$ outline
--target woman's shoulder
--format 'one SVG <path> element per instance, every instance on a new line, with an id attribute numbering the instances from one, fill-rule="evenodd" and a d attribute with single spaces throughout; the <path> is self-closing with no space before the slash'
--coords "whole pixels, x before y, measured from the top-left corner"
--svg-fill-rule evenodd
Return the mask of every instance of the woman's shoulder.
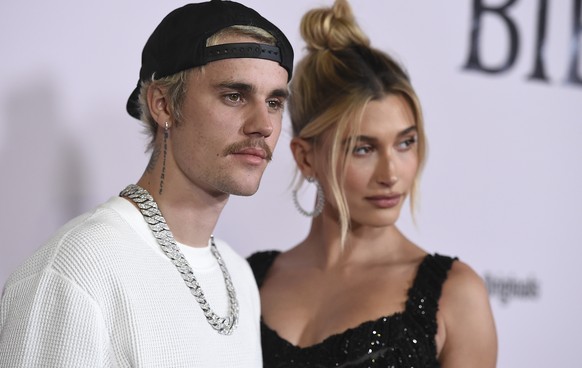
<path id="1" fill-rule="evenodd" d="M 439 308 L 448 325 L 462 325 L 472 323 L 479 323 L 478 320 L 486 316 L 488 319 L 491 313 L 488 290 L 484 281 L 481 277 L 469 264 L 458 260 L 453 263 L 443 287 L 441 299 L 439 303 Z"/>
<path id="2" fill-rule="evenodd" d="M 443 289 L 443 298 L 449 298 L 453 300 L 472 299 L 475 297 L 487 297 L 487 290 L 483 280 L 471 266 L 464 262 L 459 260 L 453 262 Z"/>
<path id="3" fill-rule="evenodd" d="M 445 341 L 441 355 L 441 361 L 453 361 L 465 366 L 470 361 L 474 362 L 479 361 L 485 366 L 494 366 L 496 358 L 497 341 L 494 321 L 487 288 L 484 281 L 472 267 L 466 263 L 457 260 L 452 266 L 447 279 L 444 285 L 441 299 L 439 303 L 439 312 L 442 318 L 442 334 Z"/>

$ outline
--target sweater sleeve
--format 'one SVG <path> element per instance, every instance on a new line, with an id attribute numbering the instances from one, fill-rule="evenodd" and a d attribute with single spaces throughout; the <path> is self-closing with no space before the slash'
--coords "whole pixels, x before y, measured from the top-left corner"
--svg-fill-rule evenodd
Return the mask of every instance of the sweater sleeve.
<path id="1" fill-rule="evenodd" d="M 109 336 L 99 308 L 86 292 L 73 283 L 51 270 L 46 270 L 40 273 L 21 280 L 6 287 L 3 293 L 0 305 L 0 367 L 57 367 L 61 368 L 76 367 L 115 367 Z"/>

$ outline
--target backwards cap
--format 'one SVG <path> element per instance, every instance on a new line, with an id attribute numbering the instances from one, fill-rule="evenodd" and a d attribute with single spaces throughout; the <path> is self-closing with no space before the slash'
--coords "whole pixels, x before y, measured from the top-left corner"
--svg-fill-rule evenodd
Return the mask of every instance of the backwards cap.
<path id="1" fill-rule="evenodd" d="M 175 9 L 166 16 L 151 34 L 142 51 L 142 63 L 137 86 L 129 97 L 126 108 L 129 114 L 137 119 L 141 118 L 138 100 L 141 82 L 150 80 L 154 75 L 156 79 L 169 76 L 184 70 L 204 65 L 212 61 L 230 58 L 258 58 L 276 61 L 288 71 L 288 80 L 291 80 L 293 65 L 293 49 L 285 35 L 273 24 L 252 9 L 233 1 L 212 0 L 207 2 L 191 4 Z M 208 38 L 220 30 L 234 25 L 252 26 L 260 28 L 271 34 L 276 40 L 276 46 L 253 43 L 229 44 L 206 47 L 206 42 Z"/>

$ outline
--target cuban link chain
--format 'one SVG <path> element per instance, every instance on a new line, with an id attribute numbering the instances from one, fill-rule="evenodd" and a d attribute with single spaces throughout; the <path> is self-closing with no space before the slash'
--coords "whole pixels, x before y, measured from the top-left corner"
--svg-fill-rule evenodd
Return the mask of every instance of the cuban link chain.
<path id="1" fill-rule="evenodd" d="M 208 322 L 219 334 L 230 335 L 237 326 L 239 309 L 235 291 L 230 275 L 222 258 L 215 244 L 213 236 L 211 236 L 211 251 L 218 263 L 223 275 L 226 287 L 229 302 L 228 317 L 220 317 L 212 310 L 189 264 L 179 249 L 173 236 L 153 197 L 144 189 L 134 184 L 129 184 L 120 194 L 121 197 L 126 197 L 130 199 L 137 205 L 145 220 L 147 222 L 162 250 L 175 266 L 201 308 Z"/>

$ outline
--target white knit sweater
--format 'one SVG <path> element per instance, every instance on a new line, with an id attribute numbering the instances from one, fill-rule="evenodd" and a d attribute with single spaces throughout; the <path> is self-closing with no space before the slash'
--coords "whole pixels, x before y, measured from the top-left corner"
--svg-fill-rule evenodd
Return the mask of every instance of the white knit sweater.
<path id="1" fill-rule="evenodd" d="M 208 324 L 199 306 L 173 265 L 161 250 L 139 211 L 126 199 L 115 197 L 98 208 L 73 220 L 63 227 L 54 238 L 11 275 L 4 288 L 0 308 L 0 367 L 238 367 L 262 367 L 259 324 L 260 302 L 256 284 L 248 263 L 223 242 L 215 241 L 231 275 L 239 301 L 240 317 L 238 326 L 231 336 L 220 335 Z M 222 273 L 209 248 L 196 248 L 181 246 L 212 308 L 220 315 L 226 315 L 228 302 Z"/>

